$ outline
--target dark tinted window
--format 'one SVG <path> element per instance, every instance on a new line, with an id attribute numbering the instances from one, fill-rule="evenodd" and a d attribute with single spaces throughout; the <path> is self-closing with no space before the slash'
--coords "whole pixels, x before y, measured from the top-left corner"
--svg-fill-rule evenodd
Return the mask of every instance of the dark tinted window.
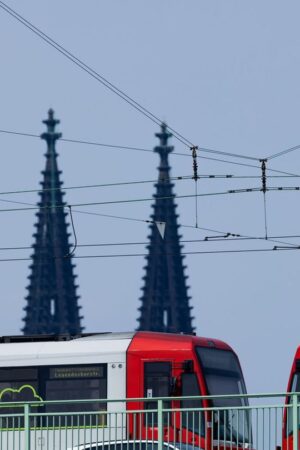
<path id="1" fill-rule="evenodd" d="M 201 347 L 197 347 L 196 349 L 199 360 L 207 386 L 208 394 L 213 396 L 226 395 L 227 397 L 213 398 L 212 401 L 214 407 L 225 407 L 229 409 L 218 411 L 214 413 L 212 427 L 213 425 L 213 434 L 215 438 L 233 441 L 250 442 L 251 438 L 251 426 L 250 422 L 249 411 L 242 409 L 239 410 L 234 407 L 231 411 L 230 407 L 247 406 L 248 402 L 247 398 L 243 396 L 246 392 L 243 376 L 236 356 L 232 351 L 213 348 Z M 233 395 L 236 397 L 228 397 Z M 241 397 L 236 396 L 241 394 Z"/>
<path id="2" fill-rule="evenodd" d="M 107 398 L 107 367 L 105 363 L 100 365 L 85 365 L 63 366 L 47 367 L 49 366 L 32 367 L 0 368 L 0 402 L 28 401 L 34 402 L 31 406 L 31 411 L 46 412 L 68 412 L 101 411 L 106 410 L 106 403 L 102 402 L 97 402 L 65 405 L 67 404 L 61 404 L 45 405 L 42 400 L 60 400 L 103 399 Z M 103 414 L 91 414 L 86 417 L 73 415 L 68 417 L 67 422 L 65 418 L 44 417 L 48 427 L 56 425 L 55 420 L 59 420 L 60 425 L 69 425 L 76 426 L 84 423 L 86 425 L 105 425 L 105 418 Z M 22 407 L 10 407 L 4 408 L 1 404 L 1 414 L 23 413 Z M 40 418 L 35 418 L 34 426 L 43 425 L 37 422 Z M 8 427 L 17 425 L 10 422 L 14 420 L 10 419 L 11 421 L 5 425 Z M 18 419 L 18 426 L 22 426 L 23 418 Z"/>
<path id="3" fill-rule="evenodd" d="M 222 350 L 213 348 L 197 347 L 196 349 L 203 371 L 209 395 L 217 395 L 246 394 L 245 386 L 242 373 L 239 364 L 235 355 L 232 351 Z M 247 405 L 247 399 L 228 398 L 226 399 L 213 399 L 214 406 L 230 406 Z"/>
<path id="4" fill-rule="evenodd" d="M 145 389 L 144 396 L 148 398 L 157 397 L 168 397 L 170 390 L 171 364 L 172 363 L 166 362 L 150 362 L 144 364 Z"/>
<path id="5" fill-rule="evenodd" d="M 107 397 L 107 384 L 106 365 L 102 365 L 68 366 L 60 366 L 45 368 L 44 373 L 44 380 L 45 398 L 48 400 L 64 400 L 103 399 Z M 106 403 L 94 402 L 89 403 L 67 404 L 52 404 L 46 406 L 46 412 L 68 412 L 101 411 L 106 410 Z M 106 416 L 99 414 L 85 416 L 70 416 L 66 419 L 69 425 L 75 426 L 80 425 L 105 425 Z"/>
<path id="6" fill-rule="evenodd" d="M 231 372 L 234 374 L 240 374 L 240 368 L 237 360 L 235 355 L 230 351 L 204 347 L 197 347 L 197 352 L 200 357 L 202 366 L 206 371 L 211 370 L 215 371 L 218 370 L 229 372 Z"/>
<path id="7" fill-rule="evenodd" d="M 171 379 L 171 362 L 145 362 L 144 365 L 144 397 L 148 398 L 161 397 L 167 397 L 170 395 Z M 150 413 L 145 415 L 145 424 L 150 426 L 157 425 L 157 413 Z M 145 409 L 157 409 L 157 401 L 149 401 L 145 403 Z M 165 401 L 163 405 L 164 408 L 169 408 L 171 402 Z M 164 414 L 164 421 L 166 424 L 170 421 L 166 414 Z"/>
<path id="8" fill-rule="evenodd" d="M 38 376 L 38 372 L 37 368 L 0 368 L 0 403 L 9 402 L 36 401 L 37 406 L 42 399 L 39 393 Z M 1 414 L 15 414 L 22 413 L 22 407 L 9 407 L 5 408 L 1 407 Z M 37 411 L 37 407 L 35 405 L 32 410 Z"/>
<path id="9" fill-rule="evenodd" d="M 45 376 L 45 396 L 47 400 L 66 400 L 89 399 L 99 399 L 106 398 L 107 392 L 107 387 L 106 366 L 102 365 L 98 365 L 96 366 L 63 366 L 53 367 L 47 370 Z M 76 410 L 95 410 L 99 409 L 99 404 L 92 403 L 78 405 L 79 409 L 75 409 Z M 70 408 L 63 405 L 48 405 L 47 407 L 50 412 L 58 409 L 66 411 L 71 409 Z M 72 410 L 74 410 L 74 406 L 73 404 Z"/>

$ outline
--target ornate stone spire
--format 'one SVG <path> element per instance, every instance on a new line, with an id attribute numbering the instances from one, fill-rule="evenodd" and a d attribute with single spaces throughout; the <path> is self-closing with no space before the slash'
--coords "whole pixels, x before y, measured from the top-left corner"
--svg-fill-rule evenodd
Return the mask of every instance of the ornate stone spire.
<path id="1" fill-rule="evenodd" d="M 184 273 L 185 268 L 181 251 L 180 237 L 178 231 L 176 207 L 174 200 L 173 185 L 170 180 L 170 169 L 167 155 L 173 151 L 173 147 L 168 145 L 168 140 L 172 136 L 167 130 L 167 126 L 163 122 L 160 133 L 156 134 L 161 144 L 153 149 L 160 157 L 158 180 L 156 186 L 155 202 L 153 206 L 154 211 L 151 217 L 153 222 L 166 222 L 164 239 L 161 235 L 156 224 L 151 224 L 150 229 L 147 262 L 145 267 L 146 273 L 143 278 L 144 282 L 143 293 L 140 299 L 141 303 L 138 330 L 143 330 L 169 332 L 182 332 L 191 333 L 195 330 L 192 325 L 191 308 L 189 304 L 190 298 L 187 293 L 186 277 Z"/>
<path id="2" fill-rule="evenodd" d="M 42 189 L 40 193 L 39 209 L 37 215 L 36 231 L 33 236 L 35 240 L 33 247 L 32 263 L 30 267 L 31 271 L 29 278 L 28 294 L 26 298 L 27 305 L 24 309 L 26 313 L 24 320 L 25 324 L 23 329 L 24 335 L 35 334 L 59 334 L 64 333 L 77 334 L 82 331 L 78 302 L 77 287 L 75 280 L 76 276 L 73 272 L 74 266 L 69 256 L 70 252 L 69 235 L 67 228 L 65 205 L 63 198 L 64 194 L 61 189 L 60 173 L 57 164 L 56 142 L 62 135 L 54 130 L 61 121 L 54 119 L 54 113 L 51 108 L 48 113 L 48 118 L 42 122 L 47 126 L 47 131 L 40 136 L 47 143 L 46 166 L 43 173 Z"/>

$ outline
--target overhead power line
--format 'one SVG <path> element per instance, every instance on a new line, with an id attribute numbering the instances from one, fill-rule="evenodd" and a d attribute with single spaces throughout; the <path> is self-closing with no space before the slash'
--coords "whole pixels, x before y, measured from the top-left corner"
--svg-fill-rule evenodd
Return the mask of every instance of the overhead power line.
<path id="1" fill-rule="evenodd" d="M 83 144 L 105 148 L 109 148 L 139 151 L 153 154 L 153 150 L 138 147 L 110 144 L 101 143 L 92 141 L 61 138 L 60 141 L 70 143 Z M 196 158 L 212 161 L 218 162 L 245 167 L 248 167 L 257 169 L 261 169 L 261 167 L 257 165 L 236 162 L 223 159 L 216 158 L 210 157 L 206 157 L 198 154 Z M 40 135 L 30 133 L 26 133 L 6 130 L 0 130 L 0 133 L 23 136 L 28 137 L 40 138 Z M 288 176 L 292 176 L 299 177 L 300 175 L 284 171 L 266 168 L 267 171 L 282 174 Z M 186 157 L 190 158 L 191 157 L 188 153 L 172 152 L 172 155 Z M 204 151 L 203 147 L 199 149 Z M 221 154 L 225 154 L 225 152 L 220 152 Z M 209 149 L 204 149 L 207 151 Z M 213 153 L 216 151 L 212 151 Z M 0 6 L 1 8 L 1 1 Z"/>
<path id="2" fill-rule="evenodd" d="M 85 185 L 79 185 L 63 187 L 54 188 L 34 189 L 24 189 L 5 191 L 0 192 L 0 196 L 5 195 L 25 194 L 30 193 L 39 193 L 55 191 L 60 190 L 60 191 L 73 190 L 89 189 L 100 188 L 113 187 L 142 184 L 153 183 L 157 183 L 158 181 L 156 178 L 151 180 L 142 180 L 130 181 L 116 182 L 95 184 Z M 198 180 L 205 179 L 213 180 L 226 179 L 261 179 L 261 176 L 256 176 L 225 174 L 198 174 Z M 160 184 L 161 183 L 173 181 L 187 181 L 193 179 L 193 175 L 189 175 L 185 176 L 176 176 L 165 179 L 159 180 Z M 300 175 L 280 175 L 276 176 L 268 176 L 269 179 L 288 178 L 300 178 Z"/>
<path id="3" fill-rule="evenodd" d="M 96 142 L 84 140 L 74 139 L 60 138 L 59 141 L 69 143 L 82 144 L 102 147 L 120 149 L 138 151 L 145 152 L 149 152 L 153 154 L 153 150 L 139 147 L 119 145 L 103 143 Z M 0 129 L 0 133 L 20 136 L 37 138 L 40 139 L 40 135 L 31 133 L 19 132 L 10 130 L 6 130 Z M 184 156 L 189 156 L 188 154 L 184 153 L 180 155 Z"/>
<path id="4" fill-rule="evenodd" d="M 282 151 L 275 154 L 271 155 L 267 158 L 265 159 L 269 160 L 282 156 L 286 154 L 294 151 L 300 149 L 300 145 L 297 145 Z"/>
<path id="5" fill-rule="evenodd" d="M 163 121 L 146 108 L 113 84 L 108 80 L 69 51 L 46 34 L 2 1 L 0 1 L 0 7 L 9 14 L 39 37 L 50 46 L 54 48 L 72 62 L 91 76 L 108 89 L 150 120 L 158 125 L 160 125 Z M 175 138 L 188 147 L 194 145 L 187 139 L 170 126 L 168 128 L 173 134 Z"/>
<path id="6" fill-rule="evenodd" d="M 74 186 L 53 188 L 35 189 L 26 189 L 20 190 L 6 191 L 0 192 L 0 195 L 23 194 L 30 193 L 39 193 L 55 191 L 77 190 L 82 189 L 88 189 L 110 187 L 116 187 L 121 186 L 142 184 L 153 183 L 157 183 L 157 179 L 153 179 L 151 180 L 144 180 L 130 181 L 110 183 L 106 183 L 86 185 L 80 185 Z M 193 176 L 179 176 L 177 177 L 171 177 L 165 180 L 160 180 L 161 183 L 172 181 L 187 180 L 191 180 Z M 207 179 L 220 178 L 222 179 L 225 178 L 232 178 L 232 175 L 202 175 L 199 177 Z"/>
<path id="7" fill-rule="evenodd" d="M 257 240 L 263 239 L 263 240 L 287 246 L 298 246 L 288 242 L 276 240 L 273 238 L 265 236 L 264 238 L 244 235 L 235 233 L 222 231 L 214 229 L 201 227 L 197 225 L 188 225 L 182 224 L 180 227 L 197 229 L 197 230 L 210 232 L 217 233 L 221 236 L 208 236 L 203 240 L 212 242 L 213 238 L 216 243 L 216 239 L 219 241 L 222 236 L 227 239 L 225 240 L 232 240 L 228 238 L 258 239 Z M 147 219 L 143 219 L 137 218 L 120 216 L 114 215 L 81 210 L 73 209 L 73 212 L 82 214 L 122 220 L 140 222 L 158 225 L 164 222 L 158 222 Z M 27 205 L 36 207 L 30 203 L 29 203 L 0 199 L 0 201 Z M 74 228 L 73 220 L 71 214 L 71 219 L 73 227 L 74 236 L 76 236 L 76 232 Z M 68 207 L 71 211 L 72 205 L 65 205 L 62 207 Z M 81 246 L 76 243 L 76 247 Z M 27 209 L 33 209 L 32 207 Z"/>
<path id="8" fill-rule="evenodd" d="M 60 138 L 60 141 L 68 143 L 82 144 L 96 146 L 111 148 L 120 149 L 131 150 L 136 151 L 149 152 L 153 153 L 153 150 L 132 146 L 127 146 L 111 144 L 102 143 L 80 139 L 76 139 Z M 233 153 L 225 152 L 207 148 L 205 147 L 199 147 L 197 148 L 203 152 L 215 154 L 232 157 L 236 157 L 249 160 L 259 161 L 259 158 L 251 157 L 244 155 L 240 155 Z M 31 133 L 19 132 L 10 130 L 6 130 L 0 129 L 0 133 L 15 135 L 20 136 L 38 138 L 40 139 L 40 135 Z M 190 155 L 186 153 L 173 152 L 174 155 L 181 156 L 185 156 L 190 157 Z"/>
<path id="9" fill-rule="evenodd" d="M 106 78 L 100 74 L 49 36 L 10 7 L 4 2 L 0 0 L 0 7 L 6 12 L 19 22 L 26 27 L 45 42 L 56 50 L 103 85 L 104 86 L 146 117 L 159 126 L 163 122 L 161 118 L 154 114 L 112 83 Z M 233 153 L 224 152 L 212 149 L 208 149 L 204 147 L 198 146 L 199 150 L 206 152 L 232 157 L 259 161 L 260 158 Z M 186 146 L 190 148 L 195 147 L 195 144 L 181 134 L 169 125 L 166 126 L 172 133 L 174 137 Z"/>
<path id="10" fill-rule="evenodd" d="M 222 254 L 230 254 L 234 253 L 236 254 L 241 253 L 274 252 L 297 250 L 300 250 L 300 246 L 294 247 L 282 247 L 274 246 L 273 248 L 265 249 L 260 248 L 256 249 L 225 250 L 203 251 L 199 251 L 183 252 L 182 255 L 187 255 Z M 138 257 L 145 257 L 149 255 L 145 253 L 130 253 L 128 254 L 116 254 L 94 255 L 74 255 L 70 257 L 73 259 L 101 259 L 115 258 Z M 9 262 L 26 261 L 30 261 L 34 258 L 30 257 L 26 257 L 24 258 L 6 258 L 0 259 L 0 262 Z"/>
<path id="11" fill-rule="evenodd" d="M 180 240 L 180 243 L 185 244 L 197 244 L 195 243 L 206 244 L 217 243 L 221 242 L 248 241 L 255 240 L 269 241 L 273 242 L 274 239 L 299 239 L 300 235 L 280 235 L 278 236 L 271 236 L 266 240 L 265 237 L 260 236 L 254 237 L 221 237 L 221 236 L 216 239 L 210 239 L 210 236 L 206 237 L 202 239 L 194 239 Z M 91 243 L 77 244 L 76 248 L 96 248 L 100 247 L 137 246 L 145 246 L 150 243 L 145 241 L 135 242 L 131 241 L 129 242 L 118 242 L 96 243 Z M 0 251 L 12 251 L 27 250 L 40 249 L 45 247 L 39 246 L 14 246 L 0 247 Z M 297 244 L 296 247 L 300 247 Z"/>
<path id="12" fill-rule="evenodd" d="M 117 204 L 138 203 L 143 202 L 154 201 L 153 197 L 149 198 L 142 198 L 130 199 L 116 200 L 97 202 L 78 203 L 70 204 L 59 204 L 48 206 L 33 206 L 16 208 L 12 208 L 0 209 L 0 213 L 7 212 L 25 211 L 36 210 L 59 208 L 71 207 L 94 206 Z M 261 191 L 261 188 L 244 188 L 242 189 L 235 189 L 224 191 L 198 194 L 176 195 L 159 197 L 155 197 L 155 200 L 180 199 L 185 199 L 199 197 L 222 196 L 222 195 L 237 194 L 259 192 Z M 300 186 L 294 187 L 269 187 L 265 190 L 270 191 L 300 191 Z M 32 205 L 31 203 L 27 203 L 23 202 L 13 201 L 5 199 L 0 199 L 3 202 L 24 204 L 25 205 Z"/>
<path id="13" fill-rule="evenodd" d="M 275 247 L 268 249 L 250 249 L 230 250 L 226 250 L 204 251 L 199 251 L 183 252 L 182 255 L 190 255 L 211 254 L 215 254 L 238 253 L 244 253 L 267 252 L 281 251 L 296 250 L 300 250 L 300 246 L 296 247 L 291 247 L 283 248 Z M 100 258 L 121 257 L 127 257 L 138 256 L 145 257 L 149 255 L 145 254 L 114 254 L 112 255 L 89 255 L 75 256 L 73 257 L 79 259 L 96 258 Z"/>

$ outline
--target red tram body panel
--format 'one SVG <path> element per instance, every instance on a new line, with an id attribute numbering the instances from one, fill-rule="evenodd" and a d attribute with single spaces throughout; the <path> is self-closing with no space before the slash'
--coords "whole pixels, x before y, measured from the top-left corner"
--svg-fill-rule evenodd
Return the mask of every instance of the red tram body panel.
<path id="1" fill-rule="evenodd" d="M 175 411 L 182 407 L 189 408 L 207 408 L 213 406 L 211 400 L 196 401 L 188 400 L 184 401 L 172 400 L 172 397 L 229 394 L 241 394 L 246 393 L 239 363 L 236 355 L 230 346 L 219 340 L 180 334 L 181 335 L 147 332 L 137 332 L 127 350 L 127 379 L 126 386 L 127 398 L 145 398 L 168 397 L 170 401 L 166 402 L 166 407 Z M 168 425 L 164 427 L 164 441 L 191 443 L 202 448 L 212 448 L 214 439 L 214 427 L 217 431 L 218 424 L 213 427 L 213 418 L 211 413 L 201 413 L 195 418 L 202 422 L 194 430 L 184 425 L 184 418 L 181 412 L 169 412 Z M 203 349 L 212 355 L 219 355 L 223 357 L 228 354 L 233 363 L 242 387 L 242 391 L 234 390 L 230 392 L 223 391 L 221 384 L 216 388 L 216 392 L 211 391 L 205 371 L 199 355 L 199 349 Z M 142 439 L 158 439 L 157 430 L 154 426 L 147 428 L 143 420 L 135 424 L 130 420 L 130 433 L 133 438 L 133 429 Z M 146 409 L 154 404 L 153 403 L 138 401 L 128 403 L 128 410 Z M 215 378 L 219 370 L 223 376 L 227 369 L 222 367 L 222 361 L 215 369 Z M 194 414 L 190 420 L 195 420 Z M 221 376 L 219 382 L 223 382 Z M 212 371 L 213 367 L 208 368 Z"/>
<path id="2" fill-rule="evenodd" d="M 291 407 L 292 397 L 289 395 L 287 395 L 285 402 L 286 407 L 284 411 L 283 425 L 282 436 L 282 446 L 283 450 L 289 450 L 293 448 L 293 413 Z M 296 351 L 293 361 L 289 378 L 287 389 L 288 394 L 295 392 L 300 392 L 300 345 Z M 298 443 L 300 438 L 300 429 L 298 431 Z M 299 411 L 298 413 L 298 429 L 299 429 Z M 299 401 L 299 395 L 298 398 L 298 403 Z"/>

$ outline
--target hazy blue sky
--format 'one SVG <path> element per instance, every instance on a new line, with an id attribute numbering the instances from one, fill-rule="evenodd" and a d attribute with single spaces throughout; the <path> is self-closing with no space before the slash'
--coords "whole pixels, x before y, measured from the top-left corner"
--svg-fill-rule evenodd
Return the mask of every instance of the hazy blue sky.
<path id="1" fill-rule="evenodd" d="M 299 2 L 272 0 L 155 0 L 65 1 L 51 0 L 7 0 L 9 5 L 104 76 L 198 145 L 224 151 L 262 158 L 300 143 L 300 65 Z M 298 250 L 267 253 L 207 254 L 188 256 L 186 260 L 195 324 L 199 335 L 220 338 L 232 345 L 239 355 L 250 392 L 285 391 L 293 353 L 300 342 L 300 263 Z M 135 111 L 0 9 L 1 82 L 0 129 L 38 134 L 44 131 L 43 120 L 50 106 L 55 109 L 64 137 L 152 149 L 156 144 L 157 126 Z M 135 328 L 145 259 L 139 257 L 75 260 L 86 331 L 131 330 Z M 65 186 L 156 179 L 157 154 L 104 148 L 60 142 L 58 148 Z M 250 236 L 264 236 L 263 195 L 259 192 L 199 198 L 199 226 Z M 45 142 L 32 138 L 11 136 L 0 133 L 1 164 L 0 169 L 0 191 L 38 188 L 44 163 Z M 26 262 L 0 262 L 1 334 L 19 333 L 30 262 Z M 79 243 L 145 242 L 148 234 L 147 223 L 73 214 Z M 270 235 L 300 235 L 299 191 L 267 192 L 268 230 Z M 35 219 L 34 212 L 1 212 L 0 247 L 31 245 Z M 66 200 L 71 203 L 152 197 L 153 183 L 125 187 L 67 191 Z M 151 202 L 92 207 L 84 210 L 147 220 L 151 212 Z M 259 169 L 199 159 L 199 174 L 261 175 Z M 260 179 L 199 180 L 199 192 L 206 193 L 260 186 Z M 253 248 L 272 248 L 274 244 L 260 241 L 235 243 L 231 242 L 185 244 L 185 251 L 196 251 Z M 269 162 L 269 168 L 300 174 L 298 151 Z M 79 249 L 77 255 L 117 253 L 144 253 L 144 246 Z M 180 222 L 187 225 L 195 225 L 194 199 L 178 199 Z M 173 176 L 191 175 L 191 158 L 173 155 L 171 159 Z M 194 194 L 194 182 L 177 181 L 175 188 L 177 195 Z M 0 199 L 36 203 L 38 194 L 3 195 Z M 299 186 L 298 178 L 274 178 L 267 181 L 270 186 Z M 181 228 L 183 239 L 202 239 L 210 233 L 190 228 Z M 0 258 L 29 256 L 30 252 L 0 252 Z M 189 154 L 189 150 L 173 138 L 176 151 Z M 17 206 L 3 202 L 2 208 Z M 299 244 L 300 240 L 287 241 Z"/>

